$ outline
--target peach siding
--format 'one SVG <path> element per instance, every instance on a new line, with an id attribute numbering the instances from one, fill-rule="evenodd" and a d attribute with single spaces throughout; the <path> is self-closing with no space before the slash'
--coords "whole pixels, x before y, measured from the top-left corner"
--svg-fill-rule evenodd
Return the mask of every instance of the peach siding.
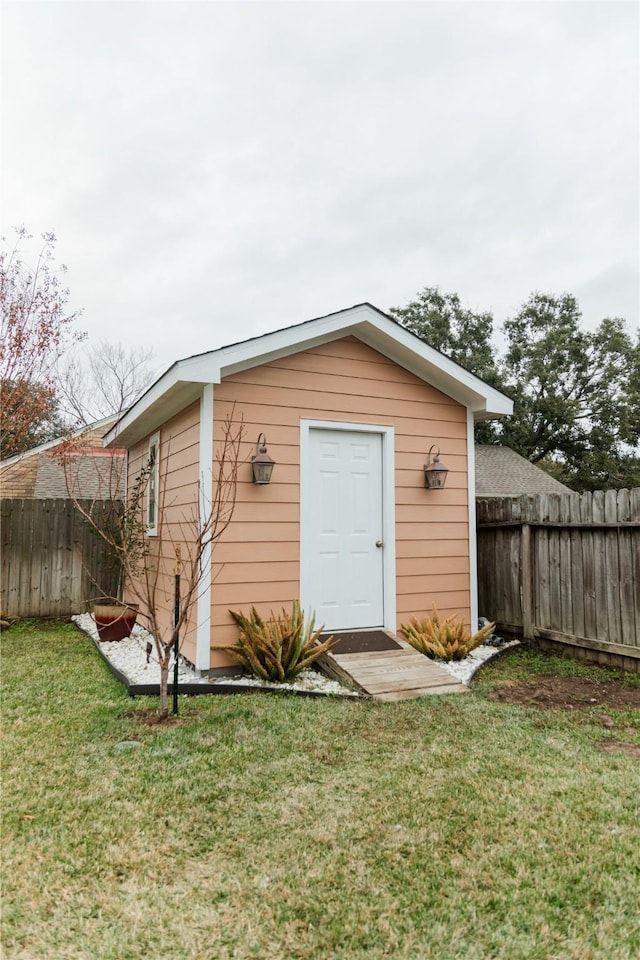
<path id="1" fill-rule="evenodd" d="M 355 338 L 347 337 L 225 378 L 214 390 L 214 445 L 220 445 L 222 422 L 235 406 L 235 417 L 243 416 L 245 431 L 242 456 L 247 462 L 241 467 L 234 521 L 214 552 L 214 584 L 212 592 L 212 641 L 215 646 L 233 642 L 237 633 L 228 612 L 229 607 L 247 610 L 252 603 L 265 612 L 286 605 L 299 596 L 300 484 L 300 419 L 345 421 L 395 427 L 397 624 L 414 615 L 425 615 L 435 601 L 442 615 L 460 613 L 469 624 L 470 602 L 466 409 Z M 254 486 L 250 481 L 250 460 L 258 433 L 266 433 L 270 455 L 278 462 L 270 486 Z M 434 492 L 425 491 L 422 468 L 430 444 L 439 444 L 442 458 L 450 470 L 445 490 Z M 227 662 L 222 654 L 213 654 L 212 667 L 221 666 Z"/>
<path id="2" fill-rule="evenodd" d="M 187 558 L 189 549 L 189 521 L 196 516 L 199 486 L 199 404 L 196 403 L 162 426 L 160 433 L 160 513 L 163 523 L 159 536 L 150 538 L 153 556 L 160 550 L 160 576 L 157 597 L 163 631 L 170 631 L 173 622 L 175 546 L 180 543 L 183 559 Z M 149 441 L 148 437 L 129 451 L 128 483 L 130 488 L 147 460 Z M 195 604 L 193 605 L 187 630 L 181 640 L 181 650 L 190 661 L 196 662 Z"/>

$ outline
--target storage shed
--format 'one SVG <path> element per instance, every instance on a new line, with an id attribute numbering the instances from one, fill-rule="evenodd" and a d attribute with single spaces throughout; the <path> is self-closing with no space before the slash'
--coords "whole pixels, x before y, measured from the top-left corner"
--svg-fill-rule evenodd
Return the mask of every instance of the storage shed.
<path id="1" fill-rule="evenodd" d="M 159 470 L 150 496 L 157 497 L 160 486 L 168 522 L 178 531 L 181 516 L 200 498 L 210 503 L 215 487 L 215 451 L 222 440 L 225 417 L 244 424 L 237 498 L 231 524 L 206 560 L 205 576 L 182 647 L 184 655 L 201 670 L 223 670 L 230 662 L 219 647 L 234 642 L 238 631 L 228 611 L 256 607 L 265 615 L 299 598 L 303 609 L 315 611 L 317 622 L 333 632 L 380 628 L 393 632 L 409 616 L 429 613 L 434 602 L 442 615 L 460 614 L 470 626 L 477 617 L 476 579 L 474 421 L 511 414 L 512 401 L 432 348 L 378 309 L 367 303 L 174 363 L 107 435 L 106 443 L 128 449 L 130 485 L 150 457 Z M 264 447 L 275 462 L 270 483 L 254 483 L 251 459 Z M 426 488 L 424 467 L 438 455 L 448 470 L 444 487 Z M 166 617 L 171 617 L 171 557 L 166 556 Z M 150 516 L 149 538 L 159 534 Z"/>

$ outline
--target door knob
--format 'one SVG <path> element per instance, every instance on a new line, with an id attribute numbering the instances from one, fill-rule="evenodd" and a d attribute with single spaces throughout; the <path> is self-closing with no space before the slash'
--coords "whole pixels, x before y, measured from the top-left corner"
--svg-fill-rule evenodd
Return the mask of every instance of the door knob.
<path id="1" fill-rule="evenodd" d="M 376 545 L 377 548 L 382 548 L 383 546 L 383 541 L 381 540 L 377 540 L 375 545 Z"/>

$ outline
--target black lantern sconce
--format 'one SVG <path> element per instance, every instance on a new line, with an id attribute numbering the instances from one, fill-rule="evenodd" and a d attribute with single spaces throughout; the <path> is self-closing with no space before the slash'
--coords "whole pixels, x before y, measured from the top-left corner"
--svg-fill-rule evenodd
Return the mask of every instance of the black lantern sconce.
<path id="1" fill-rule="evenodd" d="M 425 487 L 429 489 L 442 489 L 445 485 L 448 469 L 439 459 L 440 451 L 435 444 L 430 447 L 427 457 L 427 462 L 424 466 L 425 483 Z M 435 449 L 435 455 L 431 456 Z"/>
<path id="2" fill-rule="evenodd" d="M 257 440 L 256 447 L 256 453 L 252 458 L 252 479 L 253 483 L 262 485 L 270 483 L 275 461 L 268 455 L 266 441 L 266 437 L 264 433 L 260 433 Z"/>

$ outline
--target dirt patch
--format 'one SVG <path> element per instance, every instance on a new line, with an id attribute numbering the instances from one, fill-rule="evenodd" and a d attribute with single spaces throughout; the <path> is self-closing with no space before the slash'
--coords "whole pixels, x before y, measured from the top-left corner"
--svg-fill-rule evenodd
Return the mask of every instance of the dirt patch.
<path id="1" fill-rule="evenodd" d="M 605 738 L 601 740 L 596 744 L 596 748 L 602 752 L 608 753 L 612 753 L 620 751 L 630 756 L 640 758 L 640 744 L 628 743 L 628 742 Z"/>
<path id="2" fill-rule="evenodd" d="M 171 713 L 166 719 L 161 720 L 157 708 L 146 708 L 144 709 L 136 709 L 127 711 L 122 715 L 128 719 L 131 719 L 143 726 L 147 726 L 151 727 L 159 725 L 168 726 L 173 726 L 182 723 L 184 719 Z"/>
<path id="3" fill-rule="evenodd" d="M 597 706 L 620 710 L 640 709 L 640 688 L 629 686 L 618 680 L 606 680 L 600 681 L 582 677 L 546 675 L 542 674 L 522 680 L 513 680 L 502 683 L 494 689 L 489 696 L 492 700 L 505 703 L 544 708 L 559 707 L 569 710 Z"/>

